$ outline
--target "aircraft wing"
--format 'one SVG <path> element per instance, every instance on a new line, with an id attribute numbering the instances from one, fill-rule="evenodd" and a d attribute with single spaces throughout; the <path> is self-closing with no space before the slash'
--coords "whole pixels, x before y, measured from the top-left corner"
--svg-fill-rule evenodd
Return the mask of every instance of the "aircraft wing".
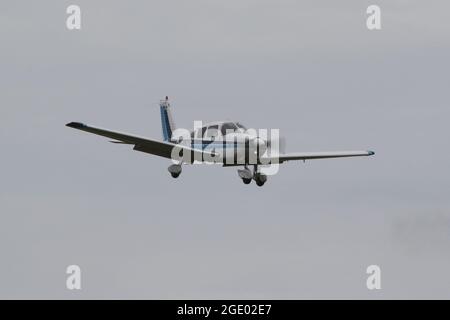
<path id="1" fill-rule="evenodd" d="M 338 151 L 334 152 L 312 152 L 292 153 L 280 154 L 275 156 L 267 157 L 263 157 L 260 161 L 266 161 L 270 159 L 272 163 L 273 162 L 277 162 L 282 163 L 286 161 L 299 160 L 321 159 L 332 158 L 348 157 L 365 156 L 370 156 L 376 154 L 372 151 Z"/>
<path id="2" fill-rule="evenodd" d="M 211 153 L 181 145 L 177 145 L 173 143 L 155 140 L 124 133 L 109 130 L 90 126 L 79 122 L 69 122 L 66 126 L 80 130 L 103 136 L 117 140 L 110 142 L 117 143 L 134 145 L 134 150 L 143 152 L 167 158 L 171 159 L 172 149 L 177 146 L 183 149 L 183 152 L 192 152 L 192 160 L 205 154 L 214 155 Z"/>

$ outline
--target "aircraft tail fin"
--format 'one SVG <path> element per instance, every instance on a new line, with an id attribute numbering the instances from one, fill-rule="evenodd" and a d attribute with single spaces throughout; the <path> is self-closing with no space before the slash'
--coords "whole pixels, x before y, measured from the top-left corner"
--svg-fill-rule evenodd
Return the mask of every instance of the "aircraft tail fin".
<path id="1" fill-rule="evenodd" d="M 164 141 L 168 141 L 172 138 L 172 134 L 175 129 L 175 127 L 172 116 L 170 108 L 170 104 L 168 101 L 168 97 L 166 96 L 165 100 L 161 100 L 160 102 L 160 106 L 161 120 L 163 137 Z"/>

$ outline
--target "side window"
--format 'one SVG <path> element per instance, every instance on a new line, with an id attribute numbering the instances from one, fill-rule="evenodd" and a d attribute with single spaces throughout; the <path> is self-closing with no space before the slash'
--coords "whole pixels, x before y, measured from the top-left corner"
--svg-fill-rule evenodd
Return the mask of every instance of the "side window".
<path id="1" fill-rule="evenodd" d="M 234 124 L 230 123 L 224 123 L 221 128 L 222 135 L 224 136 L 228 133 L 234 132 L 236 130 L 236 126 Z"/>
<path id="2" fill-rule="evenodd" d="M 207 127 L 205 126 L 206 127 L 202 127 L 201 132 L 201 136 L 197 138 L 203 139 L 201 138 L 205 137 L 205 132 L 206 134 Z M 199 131 L 200 133 L 200 130 Z"/>
<path id="3" fill-rule="evenodd" d="M 194 130 L 196 131 L 191 132 L 191 138 L 194 139 L 200 139 L 202 138 L 203 130 L 207 130 L 203 128 L 199 128 L 199 129 Z"/>
<path id="4" fill-rule="evenodd" d="M 218 125 L 211 125 L 213 126 L 209 126 L 206 132 L 203 133 L 203 137 L 206 139 L 213 139 L 220 135 L 219 134 Z"/>

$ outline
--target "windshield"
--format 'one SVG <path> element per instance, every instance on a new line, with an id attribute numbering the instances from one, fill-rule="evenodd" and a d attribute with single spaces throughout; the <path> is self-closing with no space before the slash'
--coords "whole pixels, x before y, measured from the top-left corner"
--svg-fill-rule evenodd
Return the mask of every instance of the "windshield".
<path id="1" fill-rule="evenodd" d="M 234 123 L 228 122 L 230 123 L 223 123 L 221 129 L 222 135 L 226 135 L 228 133 L 232 133 L 238 130 L 238 128 Z"/>
<path id="2" fill-rule="evenodd" d="M 244 126 L 238 122 L 236 124 L 237 127 L 245 131 L 246 130 L 247 130 L 245 126 Z"/>

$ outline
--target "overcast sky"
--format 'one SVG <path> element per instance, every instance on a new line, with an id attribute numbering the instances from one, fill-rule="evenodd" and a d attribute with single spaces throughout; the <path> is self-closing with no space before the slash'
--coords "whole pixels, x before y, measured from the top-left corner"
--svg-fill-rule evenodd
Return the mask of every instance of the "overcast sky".
<path id="1" fill-rule="evenodd" d="M 448 1 L 323 1 L 105 1 L 4 1 L 0 3 L 0 180 L 0 298 L 290 298 L 450 298 L 450 177 L 449 118 L 450 26 Z M 278 128 L 287 141 L 287 151 L 375 150 L 375 157 L 286 163 L 262 188 L 243 184 L 234 168 L 211 166 L 186 166 L 177 181 L 168 175 L 169 160 L 133 151 L 127 146 L 111 144 L 107 139 L 65 127 L 66 122 L 76 121 L 160 139 L 161 135 L 158 101 L 166 95 L 170 96 L 176 125 L 191 129 L 194 120 L 235 119 L 253 128 Z M 67 291 L 65 268 L 74 263 L 82 268 L 82 291 Z M 370 32 L 366 27 L 366 7 L 377 3 L 382 9 L 382 30 Z M 373 264 L 381 266 L 382 290 L 370 292 L 366 287 L 366 266 Z M 82 9 L 82 30 L 66 30 L 66 7 L 77 3 Z"/>

